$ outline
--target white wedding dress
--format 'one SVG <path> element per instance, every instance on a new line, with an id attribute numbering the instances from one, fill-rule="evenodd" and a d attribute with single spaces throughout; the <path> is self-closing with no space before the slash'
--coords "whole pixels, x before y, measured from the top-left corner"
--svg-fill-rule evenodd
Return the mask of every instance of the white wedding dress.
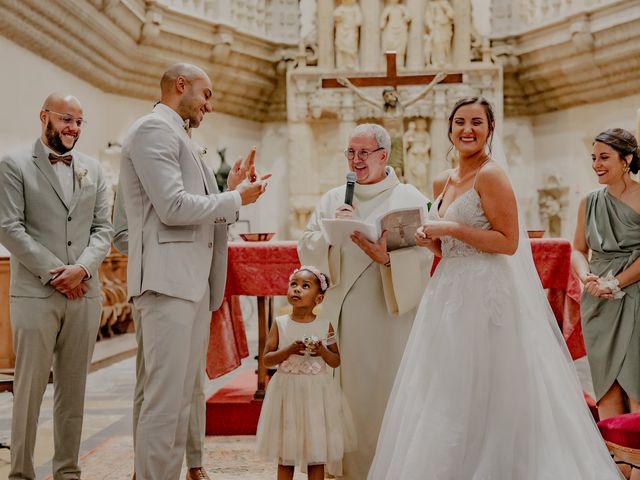
<path id="1" fill-rule="evenodd" d="M 575 371 L 533 265 L 528 239 L 522 238 L 516 256 L 483 253 L 460 241 L 445 236 L 442 240 L 442 259 L 424 293 L 388 403 L 368 480 L 610 480 L 622 478 L 611 458 L 585 404 Z M 473 187 L 453 202 L 444 214 L 444 219 L 486 229 L 491 228 L 481 205 L 479 194 Z M 440 220 L 437 200 L 429 214 L 430 220 Z"/>

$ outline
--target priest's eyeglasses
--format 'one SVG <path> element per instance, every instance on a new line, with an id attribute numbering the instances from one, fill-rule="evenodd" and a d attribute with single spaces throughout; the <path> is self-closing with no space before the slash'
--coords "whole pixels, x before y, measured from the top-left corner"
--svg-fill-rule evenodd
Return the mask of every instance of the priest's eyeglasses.
<path id="1" fill-rule="evenodd" d="M 51 110 L 45 109 L 45 112 L 54 114 L 60 116 L 64 124 L 69 126 L 75 123 L 78 128 L 82 128 L 82 127 L 87 125 L 87 121 L 81 118 L 77 118 L 69 114 L 56 112 Z"/>
<path id="2" fill-rule="evenodd" d="M 343 152 L 348 160 L 353 160 L 357 154 L 358 159 L 365 161 L 371 154 L 384 149 L 383 146 L 372 151 L 366 150 L 359 150 L 357 151 L 352 149 L 348 149 Z"/>

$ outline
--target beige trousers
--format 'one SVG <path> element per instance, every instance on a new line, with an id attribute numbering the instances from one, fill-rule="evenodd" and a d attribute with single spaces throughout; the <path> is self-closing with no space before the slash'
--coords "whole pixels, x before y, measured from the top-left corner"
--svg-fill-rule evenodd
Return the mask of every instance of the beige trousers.
<path id="1" fill-rule="evenodd" d="M 145 373 L 143 387 L 143 397 L 136 429 L 135 446 L 135 470 L 137 480 L 178 480 L 186 447 L 187 434 L 197 375 L 202 366 L 207 344 L 210 318 L 208 290 L 200 301 L 193 302 L 148 291 L 133 299 L 134 306 L 140 313 L 141 334 L 144 342 L 143 355 Z"/>
<path id="2" fill-rule="evenodd" d="M 53 366 L 54 394 L 53 420 L 54 424 L 54 454 L 52 463 L 54 480 L 64 480 L 80 478 L 78 459 L 81 436 L 87 371 L 92 356 L 100 320 L 101 301 L 100 297 L 69 300 L 57 291 L 47 298 L 10 297 L 10 312 L 16 361 L 11 436 L 11 463 L 10 480 L 35 480 L 34 461 L 34 451 L 39 413 L 50 371 Z"/>
<path id="3" fill-rule="evenodd" d="M 206 412 L 206 400 L 204 392 L 206 359 L 206 349 L 202 356 L 202 363 L 198 370 L 190 410 L 186 447 L 186 463 L 188 468 L 202 467 L 205 434 Z M 144 385 L 146 374 L 144 360 L 143 338 L 139 312 L 134 308 L 132 314 L 135 326 L 136 338 L 138 346 L 136 356 L 136 381 L 134 393 L 133 416 L 133 427 L 134 449 L 138 421 L 144 396 Z M 208 343 L 208 334 L 211 330 L 207 329 L 207 345 Z"/>

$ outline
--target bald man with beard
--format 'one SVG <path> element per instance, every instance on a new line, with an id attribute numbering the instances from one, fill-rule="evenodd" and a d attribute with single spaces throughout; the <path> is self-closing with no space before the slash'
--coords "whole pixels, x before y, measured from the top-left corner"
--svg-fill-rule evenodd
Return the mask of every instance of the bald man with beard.
<path id="1" fill-rule="evenodd" d="M 135 431 L 135 475 L 137 480 L 176 480 L 179 476 L 185 449 L 192 399 L 202 396 L 202 384 L 196 380 L 206 352 L 211 311 L 220 307 L 226 282 L 227 248 L 227 226 L 237 220 L 240 207 L 254 202 L 265 192 L 267 175 L 256 179 L 253 163 L 254 150 L 243 164 L 235 164 L 229 175 L 227 192 L 219 193 L 212 173 L 202 161 L 186 130 L 198 127 L 206 114 L 212 111 L 212 84 L 207 74 L 195 65 L 175 64 L 166 71 L 161 80 L 161 100 L 151 113 L 137 120 L 130 128 L 123 143 L 120 170 L 119 190 L 127 221 L 128 249 L 128 293 L 138 314 L 139 339 L 143 339 L 143 355 L 142 402 Z M 198 467 L 197 472 L 188 472 L 188 478 L 207 478 L 203 469 Z"/>
<path id="2" fill-rule="evenodd" d="M 112 231 L 107 189 L 98 161 L 74 149 L 84 123 L 82 105 L 71 95 L 52 94 L 45 101 L 39 115 L 42 129 L 41 137 L 31 146 L 5 156 L 0 161 L 0 241 L 11 253 L 10 313 L 16 358 L 11 436 L 11 463 L 10 480 L 34 480 L 35 476 L 33 457 L 40 406 L 52 366 L 54 385 L 54 454 L 52 463 L 54 480 L 80 479 L 78 456 L 81 437 L 86 378 L 99 326 L 101 306 L 101 287 L 97 270 L 109 250 Z"/>

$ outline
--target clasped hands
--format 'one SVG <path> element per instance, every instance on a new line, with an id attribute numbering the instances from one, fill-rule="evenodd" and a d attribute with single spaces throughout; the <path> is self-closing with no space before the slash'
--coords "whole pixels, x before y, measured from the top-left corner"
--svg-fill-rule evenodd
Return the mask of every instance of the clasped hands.
<path id="1" fill-rule="evenodd" d="M 601 286 L 598 281 L 601 278 L 591 273 L 587 273 L 583 281 L 584 290 L 591 295 L 596 297 L 608 299 L 614 299 L 613 291 L 609 288 Z"/>
<path id="2" fill-rule="evenodd" d="M 242 205 L 247 205 L 255 202 L 264 192 L 267 186 L 266 180 L 273 175 L 268 173 L 259 177 L 255 169 L 255 162 L 256 148 L 252 147 L 244 162 L 240 156 L 233 165 L 229 173 L 227 180 L 227 186 L 229 191 L 236 190 L 240 193 L 242 201 Z"/>
<path id="3" fill-rule="evenodd" d="M 54 278 L 48 283 L 63 295 L 72 300 L 82 298 L 86 294 L 88 287 L 84 281 L 87 275 L 85 269 L 79 265 L 64 265 L 48 271 Z"/>

